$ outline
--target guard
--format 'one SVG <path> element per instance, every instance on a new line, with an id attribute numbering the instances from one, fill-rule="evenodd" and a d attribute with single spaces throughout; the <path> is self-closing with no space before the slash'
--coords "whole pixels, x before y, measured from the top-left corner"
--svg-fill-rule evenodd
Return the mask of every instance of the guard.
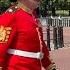
<path id="1" fill-rule="evenodd" d="M 43 36 L 41 27 L 39 27 L 39 25 L 36 19 L 32 13 L 35 8 L 37 7 L 40 2 L 40 0 L 18 0 L 18 5 L 16 6 L 14 6 L 10 8 L 1 16 L 0 21 L 0 69 L 3 70 L 42 70 L 42 66 L 47 70 L 56 70 L 55 65 L 49 58 L 49 52 L 46 46 L 46 45 L 43 40 Z"/>

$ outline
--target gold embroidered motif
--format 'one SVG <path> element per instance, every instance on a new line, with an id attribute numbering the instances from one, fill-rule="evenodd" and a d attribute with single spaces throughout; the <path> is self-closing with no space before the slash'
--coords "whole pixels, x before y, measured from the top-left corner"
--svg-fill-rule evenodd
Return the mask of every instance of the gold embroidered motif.
<path id="1" fill-rule="evenodd" d="M 52 64 L 49 65 L 47 69 L 48 70 L 57 70 L 57 69 L 56 65 L 52 63 Z"/>
<path id="2" fill-rule="evenodd" d="M 11 31 L 12 30 L 11 27 L 8 27 L 0 26 L 0 43 L 4 43 L 7 42 Z"/>

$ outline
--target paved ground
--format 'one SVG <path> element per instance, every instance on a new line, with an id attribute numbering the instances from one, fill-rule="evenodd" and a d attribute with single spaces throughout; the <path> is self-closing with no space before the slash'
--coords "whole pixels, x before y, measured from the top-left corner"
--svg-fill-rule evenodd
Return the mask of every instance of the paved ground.
<path id="1" fill-rule="evenodd" d="M 52 49 L 53 49 L 50 53 L 52 59 L 53 57 L 53 59 L 56 64 L 58 68 L 58 70 L 70 70 L 70 47 L 69 49 L 70 45 L 70 27 L 64 27 L 63 29 L 64 43 L 64 47 L 66 47 L 61 49 L 55 50 L 54 51 L 53 43 L 51 41 Z M 48 39 L 47 38 L 46 36 L 47 36 L 45 32 L 44 35 L 44 40 Z M 45 23 L 43 25 L 47 26 L 45 25 L 46 23 L 45 19 L 43 23 Z M 51 39 L 53 37 L 53 33 L 51 33 Z M 46 29 L 45 30 L 46 32 Z M 43 70 L 44 70 L 44 69 L 43 68 Z"/>
<path id="2" fill-rule="evenodd" d="M 70 70 L 70 48 L 61 48 L 63 49 L 54 50 L 50 52 L 50 54 L 56 64 L 58 68 L 58 70 Z"/>

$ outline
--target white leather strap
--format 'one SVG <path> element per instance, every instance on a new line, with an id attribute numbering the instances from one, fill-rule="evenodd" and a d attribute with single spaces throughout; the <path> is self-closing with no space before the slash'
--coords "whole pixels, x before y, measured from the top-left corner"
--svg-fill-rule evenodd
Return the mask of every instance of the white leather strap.
<path id="1" fill-rule="evenodd" d="M 34 58 L 40 59 L 43 58 L 43 53 L 37 52 L 38 53 L 24 51 L 15 49 L 9 49 L 8 52 L 10 54 L 21 56 L 25 57 Z"/>

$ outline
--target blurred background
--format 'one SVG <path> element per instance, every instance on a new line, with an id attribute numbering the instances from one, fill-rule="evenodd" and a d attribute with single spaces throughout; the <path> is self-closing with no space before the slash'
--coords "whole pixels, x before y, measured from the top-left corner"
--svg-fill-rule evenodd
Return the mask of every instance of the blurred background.
<path id="1" fill-rule="evenodd" d="M 58 70 L 69 70 L 70 68 L 70 0 L 42 0 L 41 4 L 40 5 L 36 10 L 36 12 L 38 16 L 38 17 L 40 20 L 42 24 L 43 32 L 43 38 L 45 42 L 46 43 L 50 53 L 51 57 L 56 64 L 58 68 Z M 4 13 L 7 9 L 13 5 L 15 4 L 12 4 L 17 2 L 17 0 L 0 0 L 0 15 Z"/>

